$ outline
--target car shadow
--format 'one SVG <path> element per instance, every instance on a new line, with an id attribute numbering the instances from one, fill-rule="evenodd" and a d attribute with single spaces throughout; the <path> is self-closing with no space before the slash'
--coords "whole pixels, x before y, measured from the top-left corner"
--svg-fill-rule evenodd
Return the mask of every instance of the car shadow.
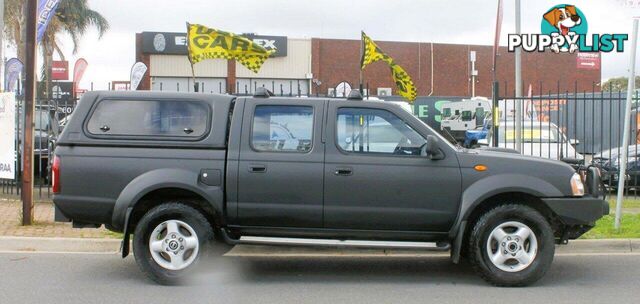
<path id="1" fill-rule="evenodd" d="M 483 286 L 490 287 L 491 285 L 480 278 L 473 270 L 469 262 L 463 261 L 459 264 L 453 264 L 447 256 L 417 257 L 337 257 L 333 256 L 309 257 L 240 257 L 210 256 L 200 260 L 196 272 L 182 283 L 187 286 L 209 285 L 213 282 L 223 280 L 228 283 L 245 284 L 284 284 L 325 284 L 329 283 L 388 284 L 420 284 L 433 286 L 448 285 Z M 558 287 L 581 284 L 579 277 L 590 275 L 590 266 L 586 264 L 565 259 L 555 260 L 547 275 L 529 288 L 552 286 Z M 123 261 L 124 266 L 102 265 L 111 269 L 107 272 L 96 272 L 117 279 L 152 285 L 157 285 L 143 275 L 135 264 L 133 257 L 129 257 Z"/>

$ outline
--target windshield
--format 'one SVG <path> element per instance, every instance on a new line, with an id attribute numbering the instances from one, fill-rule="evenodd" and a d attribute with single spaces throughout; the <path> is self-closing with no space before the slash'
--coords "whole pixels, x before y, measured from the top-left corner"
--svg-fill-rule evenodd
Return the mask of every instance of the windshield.
<path id="1" fill-rule="evenodd" d="M 523 126 L 522 131 L 522 142 L 527 143 L 559 143 L 561 138 L 557 128 L 553 126 L 550 129 L 549 126 Z M 514 143 L 515 141 L 515 130 L 513 124 L 499 129 L 499 142 Z"/>

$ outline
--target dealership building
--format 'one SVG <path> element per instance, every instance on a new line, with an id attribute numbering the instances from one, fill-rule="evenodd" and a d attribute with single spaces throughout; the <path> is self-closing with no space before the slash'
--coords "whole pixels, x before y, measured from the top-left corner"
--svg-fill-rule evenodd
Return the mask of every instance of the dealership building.
<path id="1" fill-rule="evenodd" d="M 233 60 L 216 59 L 203 61 L 195 65 L 195 80 L 203 92 L 242 94 L 252 94 L 257 87 L 264 87 L 279 95 L 340 95 L 350 88 L 357 88 L 360 77 L 360 40 L 314 38 L 306 39 L 248 34 L 247 37 L 268 48 L 276 48 L 274 56 L 266 61 L 258 73 L 254 73 Z M 377 41 L 378 45 L 409 73 L 416 85 L 419 96 L 471 96 L 474 91 L 477 96 L 491 96 L 492 70 L 492 46 L 414 42 Z M 146 64 L 149 69 L 139 86 L 139 90 L 193 91 L 192 71 L 187 56 L 186 33 L 143 32 L 136 34 L 136 59 Z M 544 90 L 590 91 L 601 82 L 601 67 L 599 54 L 539 53 L 523 53 L 522 66 L 524 87 L 531 85 L 533 92 Z M 364 83 L 370 95 L 375 96 L 398 95 L 388 67 L 384 62 L 377 62 L 367 67 L 363 74 Z M 514 53 L 508 52 L 506 48 L 499 48 L 496 76 L 505 90 L 513 91 Z"/>

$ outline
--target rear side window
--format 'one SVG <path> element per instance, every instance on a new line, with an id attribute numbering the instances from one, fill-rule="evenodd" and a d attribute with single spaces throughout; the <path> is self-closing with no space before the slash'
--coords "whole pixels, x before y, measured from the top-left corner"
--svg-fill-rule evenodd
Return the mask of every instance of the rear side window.
<path id="1" fill-rule="evenodd" d="M 210 108 L 203 103 L 192 101 L 150 100 L 104 100 L 99 102 L 90 119 L 87 126 L 89 133 L 96 135 L 129 136 L 164 137 L 198 138 L 206 134 L 211 114 Z"/>
<path id="2" fill-rule="evenodd" d="M 253 120 L 251 144 L 254 149 L 259 151 L 282 152 L 298 152 L 305 153 L 311 151 L 312 147 L 313 121 L 313 108 L 309 106 L 288 106 L 274 105 L 262 106 L 256 106 Z"/>

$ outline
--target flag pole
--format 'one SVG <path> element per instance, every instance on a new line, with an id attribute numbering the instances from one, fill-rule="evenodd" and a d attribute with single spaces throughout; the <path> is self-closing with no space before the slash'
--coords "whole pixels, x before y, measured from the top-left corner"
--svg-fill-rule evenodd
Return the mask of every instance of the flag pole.
<path id="1" fill-rule="evenodd" d="M 364 41 L 363 37 L 364 33 L 365 32 L 361 31 L 361 35 L 360 52 L 361 61 L 359 75 L 359 90 L 362 96 L 363 95 L 364 97 L 364 95 L 363 88 L 364 90 L 363 83 L 363 71 L 364 53 Z"/>
<path id="2" fill-rule="evenodd" d="M 187 39 L 188 57 L 191 68 L 193 85 L 194 89 L 194 92 L 198 92 L 198 85 L 196 81 L 194 65 L 192 60 L 191 58 L 190 39 L 190 26 L 189 22 L 186 22 L 187 30 Z"/>
<path id="3" fill-rule="evenodd" d="M 502 0 L 498 0 L 498 4 L 496 20 L 496 24 L 494 41 L 493 52 L 492 77 L 493 77 L 492 86 L 492 126 L 491 130 L 492 146 L 497 147 L 499 142 L 498 134 L 499 122 L 499 85 L 497 79 L 497 55 L 499 47 L 500 36 L 502 20 Z"/>

